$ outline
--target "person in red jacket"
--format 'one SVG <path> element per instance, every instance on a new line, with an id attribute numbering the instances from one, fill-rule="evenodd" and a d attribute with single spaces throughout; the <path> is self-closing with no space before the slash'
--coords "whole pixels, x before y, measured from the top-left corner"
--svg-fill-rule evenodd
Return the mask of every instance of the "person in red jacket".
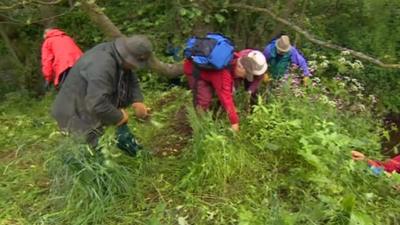
<path id="1" fill-rule="evenodd" d="M 59 29 L 54 28 L 50 28 L 45 30 L 44 35 L 44 41 L 42 45 L 41 52 L 42 72 L 45 80 L 46 90 L 52 84 L 58 89 L 67 76 L 69 70 L 82 55 L 83 54 L 81 50 L 77 45 L 72 38 L 68 36 L 65 32 Z"/>
<path id="2" fill-rule="evenodd" d="M 395 172 L 400 173 L 400 155 L 395 156 L 395 157 L 384 162 L 379 161 L 375 160 L 372 160 L 366 157 L 363 153 L 356 151 L 352 151 L 352 156 L 353 160 L 362 161 L 366 161 L 368 164 L 373 170 L 375 172 L 379 171 L 383 169 L 385 171 L 389 173 L 391 173 Z"/>
<path id="3" fill-rule="evenodd" d="M 193 61 L 186 59 L 183 66 L 185 75 L 187 76 L 190 88 L 195 92 L 194 101 L 196 108 L 202 110 L 206 110 L 210 107 L 212 100 L 214 90 L 221 104 L 227 113 L 233 130 L 235 131 L 239 131 L 239 120 L 233 98 L 234 79 L 246 79 L 250 82 L 254 82 L 254 76 L 259 76 L 265 73 L 267 67 L 265 58 L 261 52 L 253 50 L 245 54 L 236 53 L 231 64 L 231 69 L 213 70 L 200 70 L 200 77 L 196 80 L 193 76 Z M 262 56 L 260 61 L 258 56 Z"/>

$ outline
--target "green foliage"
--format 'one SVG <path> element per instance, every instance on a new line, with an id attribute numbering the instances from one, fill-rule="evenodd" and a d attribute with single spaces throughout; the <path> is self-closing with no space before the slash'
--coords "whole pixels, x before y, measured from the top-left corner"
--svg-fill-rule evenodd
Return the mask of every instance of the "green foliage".
<path id="1" fill-rule="evenodd" d="M 400 203 L 396 191 L 390 187 L 398 184 L 397 174 L 393 178 L 379 177 L 372 174 L 364 164 L 353 162 L 350 157 L 351 149 L 360 149 L 373 156 L 379 147 L 380 126 L 367 110 L 355 110 L 346 103 L 365 104 L 366 109 L 374 106 L 357 98 L 344 100 L 351 93 L 341 86 L 353 84 L 342 80 L 331 80 L 308 88 L 285 85 L 273 91 L 274 95 L 267 104 L 261 99 L 251 115 L 242 114 L 241 131 L 237 135 L 227 129 L 228 125 L 224 115 L 196 114 L 192 108 L 188 107 L 188 115 L 193 134 L 179 156 L 154 157 L 155 149 L 169 141 L 180 141 L 174 137 L 175 116 L 182 106 L 189 106 L 191 94 L 179 88 L 162 94 L 157 90 L 146 93 L 148 103 L 155 111 L 151 122 L 130 121 L 134 133 L 145 148 L 136 158 L 130 158 L 115 147 L 113 128 L 108 129 L 101 142 L 102 150 L 97 152 L 60 134 L 48 114 L 52 95 L 41 101 L 33 100 L 23 95 L 10 95 L 1 107 L 1 161 L 0 171 L 4 179 L 0 181 L 2 195 L 0 219 L 1 223 L 41 224 L 244 224 L 397 224 Z M 340 110 L 334 105 L 340 98 L 347 104 Z M 324 92 L 328 84 L 331 92 Z M 23 111 L 27 107 L 31 108 L 28 113 Z"/>
<path id="2" fill-rule="evenodd" d="M 397 71 L 378 70 L 351 58 L 348 54 L 322 50 L 303 42 L 302 49 L 309 59 L 317 77 L 308 88 L 288 85 L 272 90 L 272 95 L 262 96 L 250 115 L 245 112 L 241 94 L 236 98 L 241 116 L 241 131 L 237 135 L 230 131 L 226 115 L 205 113 L 198 115 L 191 106 L 191 92 L 177 88 L 168 90 L 165 80 L 145 71 L 140 73 L 143 88 L 146 92 L 146 102 L 153 110 L 151 121 L 130 120 L 129 125 L 145 148 L 136 158 L 129 158 L 115 147 L 113 127 L 107 131 L 101 143 L 102 152 L 96 152 L 60 133 L 49 113 L 54 96 L 48 95 L 40 100 L 31 98 L 29 92 L 23 90 L 5 95 L 0 106 L 0 224 L 237 224 L 241 225 L 282 224 L 290 225 L 299 224 L 400 224 L 398 217 L 400 205 L 397 192 L 393 187 L 399 184 L 399 174 L 389 177 L 373 175 L 364 163 L 354 163 L 350 158 L 350 151 L 356 148 L 378 158 L 382 131 L 377 113 L 387 110 L 399 111 Z M 263 14 L 229 9 L 226 4 L 237 2 L 260 6 L 267 6 L 278 12 L 285 8 L 286 1 L 267 2 L 263 1 L 126 1 L 97 1 L 111 19 L 125 34 L 144 33 L 151 36 L 155 44 L 157 53 L 165 62 L 173 60 L 160 56 L 171 33 L 177 45 L 181 45 L 190 34 L 220 31 L 233 38 L 239 47 L 262 48 L 276 23 Z M 398 1 L 372 1 L 346 0 L 342 1 L 300 1 L 290 18 L 324 39 L 374 55 L 388 62 L 398 62 Z M 41 80 L 38 54 L 43 27 L 36 25 L 23 25 L 14 32 L 18 54 L 27 68 L 17 72 L 17 87 L 31 90 L 32 79 Z M 81 10 L 76 8 L 57 19 L 57 25 L 73 36 L 84 50 L 106 39 Z M 192 133 L 184 134 L 178 114 L 186 109 Z M 12 12 L 18 19 L 28 19 L 38 13 L 26 10 Z M 179 147 L 180 154 L 157 158 L 159 150 L 175 150 Z M 8 92 L 17 89 L 3 84 L 1 91 Z M 301 6 L 306 2 L 305 19 L 301 19 Z M 8 54 L 7 49 L 0 43 L 1 55 Z M 66 10 L 68 6 L 63 4 L 56 7 L 60 11 Z"/>

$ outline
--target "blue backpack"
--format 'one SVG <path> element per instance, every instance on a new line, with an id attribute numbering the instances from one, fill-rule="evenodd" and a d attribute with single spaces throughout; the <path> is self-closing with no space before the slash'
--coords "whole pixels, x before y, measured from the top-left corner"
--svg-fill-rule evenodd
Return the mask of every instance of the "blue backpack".
<path id="1" fill-rule="evenodd" d="M 221 34 L 215 33 L 208 33 L 205 38 L 192 37 L 187 41 L 186 46 L 184 50 L 184 54 L 185 58 L 192 60 L 199 69 L 210 69 L 219 70 L 225 68 L 229 66 L 234 54 L 234 45 L 230 39 Z"/>

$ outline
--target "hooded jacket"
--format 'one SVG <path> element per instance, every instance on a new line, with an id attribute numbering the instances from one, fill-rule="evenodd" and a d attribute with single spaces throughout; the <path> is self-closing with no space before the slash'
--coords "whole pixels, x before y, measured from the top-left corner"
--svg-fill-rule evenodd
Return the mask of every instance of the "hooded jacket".
<path id="1" fill-rule="evenodd" d="M 73 39 L 64 32 L 58 29 L 52 29 L 46 32 L 45 39 L 42 45 L 41 51 L 42 57 L 42 72 L 44 77 L 49 83 L 53 83 L 57 87 L 59 83 L 60 75 L 67 69 L 73 66 L 75 63 L 81 56 L 83 54 L 81 50 L 76 44 Z"/>
<path id="2" fill-rule="evenodd" d="M 290 50 L 290 51 L 281 56 L 277 53 L 276 44 L 276 40 L 274 40 L 266 46 L 263 52 L 267 60 L 269 66 L 268 71 L 274 79 L 279 79 L 283 77 L 287 73 L 288 69 L 291 64 L 297 65 L 303 72 L 304 76 L 310 76 L 310 71 L 309 71 L 307 62 L 297 49 L 293 45 Z"/>
<path id="3" fill-rule="evenodd" d="M 62 87 L 55 100 L 52 110 L 52 115 L 57 121 L 60 128 L 64 131 L 71 132 L 75 134 L 82 134 L 86 135 L 91 132 L 102 128 L 103 126 L 114 125 L 124 118 L 120 108 L 124 108 L 135 102 L 142 102 L 143 98 L 138 81 L 137 76 L 129 70 L 122 69 L 122 60 L 115 47 L 114 42 L 106 42 L 98 45 L 86 52 L 76 64 L 71 69 Z"/>

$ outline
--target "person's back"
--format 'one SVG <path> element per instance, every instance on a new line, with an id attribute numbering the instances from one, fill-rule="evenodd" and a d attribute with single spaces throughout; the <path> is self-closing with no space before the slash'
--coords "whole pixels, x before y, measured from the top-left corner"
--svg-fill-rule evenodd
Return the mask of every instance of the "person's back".
<path id="1" fill-rule="evenodd" d="M 83 54 L 80 48 L 76 44 L 73 39 L 64 32 L 58 29 L 49 29 L 45 31 L 45 39 L 42 46 L 42 70 L 44 77 L 48 83 L 53 83 L 57 87 L 61 81 L 63 73 L 73 66 L 76 62 Z"/>
<path id="2" fill-rule="evenodd" d="M 112 46 L 112 42 L 106 42 L 98 45 L 87 51 L 75 65 L 70 69 L 68 77 L 64 83 L 62 88 L 55 101 L 53 108 L 53 115 L 57 120 L 61 128 L 68 131 L 83 132 L 99 127 L 101 124 L 99 120 L 88 111 L 86 103 L 87 99 L 85 98 L 87 93 L 87 77 L 88 73 L 92 73 L 94 77 L 97 73 L 93 70 L 99 69 L 97 74 L 103 73 L 107 73 L 107 71 L 102 71 L 103 68 L 97 67 L 93 64 L 103 62 L 103 66 L 107 65 L 111 68 L 116 67 L 116 59 L 114 59 L 116 53 Z M 77 116 L 70 116 L 75 114 L 76 106 L 81 109 Z M 116 78 L 113 74 L 109 74 L 111 78 Z M 113 102 L 116 102 L 112 99 L 109 99 Z"/>

